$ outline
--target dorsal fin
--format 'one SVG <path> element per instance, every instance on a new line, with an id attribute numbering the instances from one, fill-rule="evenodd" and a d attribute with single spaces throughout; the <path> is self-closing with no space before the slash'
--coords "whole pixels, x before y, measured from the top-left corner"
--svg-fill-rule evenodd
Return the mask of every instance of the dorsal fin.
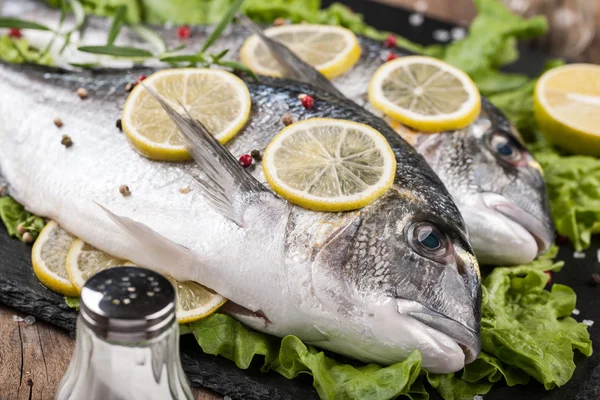
<path id="1" fill-rule="evenodd" d="M 202 171 L 206 174 L 206 178 L 195 177 L 203 195 L 215 210 L 240 226 L 243 224 L 240 205 L 244 202 L 244 198 L 250 195 L 260 193 L 271 193 L 244 169 L 235 158 L 208 130 L 201 122 L 193 118 L 187 111 L 184 106 L 180 104 L 185 111 L 185 115 L 178 112 L 170 105 L 168 101 L 147 85 L 142 83 L 147 91 L 156 98 L 176 126 L 188 150 Z"/>
<path id="2" fill-rule="evenodd" d="M 268 37 L 264 34 L 262 29 L 246 16 L 238 13 L 237 17 L 241 21 L 244 26 L 257 35 L 268 48 L 284 69 L 286 70 L 285 77 L 314 85 L 318 88 L 341 98 L 346 98 L 327 78 L 314 68 L 305 62 L 287 47 L 281 43 Z"/>

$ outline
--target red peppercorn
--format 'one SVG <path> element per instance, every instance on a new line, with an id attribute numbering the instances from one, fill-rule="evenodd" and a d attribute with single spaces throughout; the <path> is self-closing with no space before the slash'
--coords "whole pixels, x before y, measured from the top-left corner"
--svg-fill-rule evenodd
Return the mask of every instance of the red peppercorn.
<path id="1" fill-rule="evenodd" d="M 188 25 L 184 25 L 177 28 L 177 34 L 180 39 L 187 39 L 189 38 L 191 34 L 191 30 L 189 26 Z"/>
<path id="2" fill-rule="evenodd" d="M 141 75 L 136 78 L 136 83 L 142 82 L 143 81 L 147 78 L 146 75 Z"/>
<path id="3" fill-rule="evenodd" d="M 387 48 L 392 48 L 396 46 L 397 39 L 396 38 L 396 37 L 390 34 L 384 41 L 384 46 Z"/>
<path id="4" fill-rule="evenodd" d="M 552 283 L 552 273 L 549 271 L 543 271 L 548 275 L 549 279 L 547 283 L 547 285 L 551 285 Z"/>
<path id="5" fill-rule="evenodd" d="M 386 59 L 386 61 L 391 61 L 398 58 L 398 57 L 395 53 L 391 52 L 390 52 Z"/>
<path id="6" fill-rule="evenodd" d="M 314 100 L 311 96 L 307 95 L 306 95 L 301 98 L 301 103 L 304 108 L 309 109 L 313 107 L 314 105 Z"/>
<path id="7" fill-rule="evenodd" d="M 12 38 L 20 38 L 22 37 L 22 33 L 20 29 L 16 28 L 10 28 L 8 34 L 9 37 Z"/>
<path id="8" fill-rule="evenodd" d="M 251 165 L 252 165 L 253 159 L 251 155 L 249 154 L 245 154 L 239 157 L 239 163 L 242 167 L 247 168 Z"/>

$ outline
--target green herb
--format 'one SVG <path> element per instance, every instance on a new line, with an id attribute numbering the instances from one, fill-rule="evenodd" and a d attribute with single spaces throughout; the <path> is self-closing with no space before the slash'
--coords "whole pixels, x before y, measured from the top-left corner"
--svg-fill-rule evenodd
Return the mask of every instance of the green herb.
<path id="1" fill-rule="evenodd" d="M 44 219 L 35 216 L 24 209 L 25 208 L 9 196 L 5 196 L 0 198 L 0 219 L 3 223 L 11 237 L 18 237 L 21 241 L 22 239 L 18 232 L 18 226 L 22 224 L 24 228 L 30 232 L 35 240 L 45 225 Z"/>
<path id="2" fill-rule="evenodd" d="M 126 6 L 121 5 L 117 10 L 114 17 L 113 16 L 113 21 L 110 27 L 107 40 L 107 46 L 112 46 L 114 43 L 123 25 L 126 11 Z"/>
<path id="3" fill-rule="evenodd" d="M 221 35 L 227 26 L 232 20 L 239 9 L 244 0 L 237 0 L 229 9 L 216 26 L 201 48 L 201 52 L 205 52 Z"/>
<path id="4" fill-rule="evenodd" d="M 153 57 L 153 54 L 146 50 L 132 47 L 122 46 L 82 46 L 77 48 L 79 51 L 102 55 L 108 55 L 117 57 L 134 58 L 148 58 Z"/>
<path id="5" fill-rule="evenodd" d="M 4 17 L 0 17 L 0 28 L 30 29 L 35 30 L 51 31 L 50 27 L 33 22 L 19 19 L 15 18 Z"/>
<path id="6" fill-rule="evenodd" d="M 232 69 L 233 70 L 241 71 L 244 72 L 249 75 L 256 81 L 258 81 L 258 78 L 253 71 L 248 68 L 243 64 L 236 62 L 232 61 L 228 61 L 214 60 L 213 62 L 214 64 L 224 66 Z"/>
<path id="7" fill-rule="evenodd" d="M 142 25 L 135 25 L 130 27 L 137 35 L 148 43 L 152 47 L 155 54 L 163 54 L 167 52 L 167 46 L 165 42 L 162 37 L 152 30 Z M 169 51 L 178 51 L 184 48 L 186 45 L 182 45 Z"/>

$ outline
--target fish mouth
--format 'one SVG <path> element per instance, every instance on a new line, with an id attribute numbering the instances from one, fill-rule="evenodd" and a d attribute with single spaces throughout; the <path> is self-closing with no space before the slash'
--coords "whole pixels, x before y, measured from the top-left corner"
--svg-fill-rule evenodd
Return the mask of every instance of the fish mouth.
<path id="1" fill-rule="evenodd" d="M 423 306 L 423 310 L 410 312 L 409 315 L 416 320 L 446 335 L 456 342 L 463 352 L 465 356 L 465 365 L 474 361 L 478 356 L 481 350 L 481 339 L 479 333 L 461 323 L 427 307 Z"/>
<path id="2" fill-rule="evenodd" d="M 486 207 L 495 210 L 522 227 L 532 236 L 536 243 L 538 248 L 537 255 L 544 254 L 551 246 L 554 240 L 553 233 L 542 220 L 532 215 L 503 196 L 493 193 L 484 193 L 483 197 Z"/>
<path id="3" fill-rule="evenodd" d="M 415 301 L 402 298 L 396 296 L 397 312 L 401 315 L 407 316 L 417 321 L 438 332 L 458 345 L 464 354 L 464 365 L 471 363 L 477 358 L 481 350 L 481 338 L 479 332 L 479 321 L 476 322 L 477 330 L 473 329 L 458 321 Z"/>

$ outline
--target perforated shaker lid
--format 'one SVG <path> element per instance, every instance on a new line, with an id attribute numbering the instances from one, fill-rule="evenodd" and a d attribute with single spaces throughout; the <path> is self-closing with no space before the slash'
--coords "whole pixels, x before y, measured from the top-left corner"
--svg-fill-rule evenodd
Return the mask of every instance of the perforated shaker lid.
<path id="1" fill-rule="evenodd" d="M 99 272 L 87 281 L 81 292 L 81 315 L 85 324 L 98 335 L 107 339 L 127 342 L 148 339 L 158 336 L 166 330 L 176 321 L 175 312 L 176 307 L 175 298 L 175 290 L 172 284 L 161 275 L 149 270 L 137 267 L 116 267 Z"/>

